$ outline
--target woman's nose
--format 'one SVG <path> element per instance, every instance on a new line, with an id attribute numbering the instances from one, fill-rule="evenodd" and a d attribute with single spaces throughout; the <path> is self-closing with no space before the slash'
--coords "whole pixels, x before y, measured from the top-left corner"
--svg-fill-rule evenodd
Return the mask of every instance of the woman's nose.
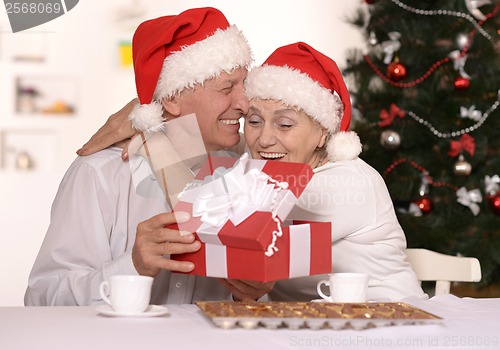
<path id="1" fill-rule="evenodd" d="M 260 134 L 258 138 L 259 145 L 262 147 L 269 147 L 275 145 L 277 141 L 277 138 L 275 134 L 274 129 L 271 125 L 268 124 L 263 126 L 260 130 Z"/>

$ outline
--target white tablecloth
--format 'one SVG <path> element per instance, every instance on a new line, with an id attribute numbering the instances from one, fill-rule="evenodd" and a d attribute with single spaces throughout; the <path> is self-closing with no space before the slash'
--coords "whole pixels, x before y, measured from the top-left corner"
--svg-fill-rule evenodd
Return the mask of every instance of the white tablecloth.
<path id="1" fill-rule="evenodd" d="M 234 350 L 249 349 L 433 349 L 500 349 L 500 299 L 483 299 L 461 298 L 449 295 L 435 297 L 426 301 L 411 298 L 403 301 L 442 317 L 444 321 L 439 325 L 413 325 L 381 327 L 363 330 L 335 330 L 329 329 L 315 330 L 305 329 L 293 330 L 282 328 L 275 330 L 260 328 L 248 330 L 238 328 L 227 330 L 217 328 L 195 305 L 168 305 L 169 315 L 149 318 L 109 317 L 98 315 L 94 307 L 0 307 L 0 350 L 35 349 L 62 350 L 97 349 L 117 350 L 160 349 L 173 349 L 177 350 L 200 349 Z"/>

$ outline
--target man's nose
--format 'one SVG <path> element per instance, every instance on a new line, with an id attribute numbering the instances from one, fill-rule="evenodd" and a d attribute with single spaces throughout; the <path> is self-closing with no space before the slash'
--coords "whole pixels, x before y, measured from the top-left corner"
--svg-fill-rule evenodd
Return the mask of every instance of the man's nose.
<path id="1" fill-rule="evenodd" d="M 246 95 L 243 87 L 239 88 L 234 91 L 233 104 L 234 109 L 240 110 L 242 114 L 247 114 L 249 109 L 249 101 Z"/>

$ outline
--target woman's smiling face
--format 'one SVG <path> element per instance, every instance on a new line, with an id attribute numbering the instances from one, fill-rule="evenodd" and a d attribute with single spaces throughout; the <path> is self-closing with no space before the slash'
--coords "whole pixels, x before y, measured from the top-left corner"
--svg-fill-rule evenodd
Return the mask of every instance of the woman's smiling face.
<path id="1" fill-rule="evenodd" d="M 276 160 L 299 163 L 306 163 L 314 167 L 319 163 L 321 156 L 319 149 L 324 145 L 326 137 L 326 131 L 303 111 L 273 100 L 253 99 L 250 103 L 249 112 L 245 118 L 244 135 L 248 146 L 254 159 Z"/>

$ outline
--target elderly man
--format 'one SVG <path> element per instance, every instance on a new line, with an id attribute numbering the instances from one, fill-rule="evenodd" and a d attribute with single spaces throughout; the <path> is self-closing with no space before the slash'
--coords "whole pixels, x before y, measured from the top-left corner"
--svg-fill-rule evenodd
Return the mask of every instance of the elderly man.
<path id="1" fill-rule="evenodd" d="M 175 218 L 164 198 L 141 196 L 135 188 L 133 176 L 127 163 L 122 161 L 120 147 L 111 147 L 86 157 L 77 158 L 66 173 L 53 204 L 50 226 L 31 273 L 25 297 L 25 305 L 90 305 L 100 303 L 99 284 L 114 274 L 137 274 L 155 277 L 151 300 L 153 304 L 186 303 L 201 300 L 234 299 L 258 299 L 271 289 L 273 283 L 260 283 L 231 280 L 222 280 L 185 274 L 194 268 L 193 263 L 170 260 L 169 254 L 193 252 L 201 247 L 192 234 L 183 235 L 164 226 L 188 219 L 188 215 L 177 214 Z M 134 66 L 139 103 L 130 113 L 137 129 L 154 130 L 165 120 L 195 113 L 206 150 L 217 151 L 235 146 L 240 142 L 238 119 L 248 111 L 248 101 L 244 93 L 244 80 L 252 60 L 250 48 L 241 32 L 229 23 L 221 12 L 213 8 L 190 9 L 176 16 L 165 16 L 142 23 L 135 32 L 133 42 Z M 139 167 L 148 167 L 147 162 L 142 162 Z M 128 113 L 133 104 L 124 108 Z M 131 127 L 124 132 L 134 133 Z"/>

